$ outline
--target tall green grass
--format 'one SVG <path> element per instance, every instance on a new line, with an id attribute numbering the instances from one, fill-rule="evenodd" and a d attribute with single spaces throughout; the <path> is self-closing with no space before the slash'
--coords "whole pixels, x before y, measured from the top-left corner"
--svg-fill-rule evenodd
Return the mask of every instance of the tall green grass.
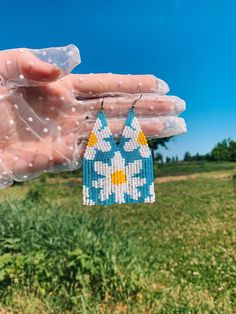
<path id="1" fill-rule="evenodd" d="M 236 256 L 235 247 L 236 241 L 235 220 L 236 201 L 234 197 L 232 182 L 228 180 L 197 179 L 184 182 L 176 182 L 161 184 L 157 189 L 157 203 L 151 204 L 104 207 L 97 206 L 90 208 L 81 205 L 81 185 L 54 184 L 38 180 L 24 185 L 29 187 L 28 192 L 22 197 L 14 198 L 14 192 L 18 194 L 19 186 L 9 189 L 9 196 L 0 203 L 0 306 L 16 313 L 165 313 L 223 313 L 232 314 L 236 312 Z"/>
<path id="2" fill-rule="evenodd" d="M 155 177 L 177 176 L 182 175 L 187 175 L 191 174 L 208 172 L 231 171 L 233 172 L 236 168 L 236 162 L 215 162 L 199 161 L 183 162 L 183 161 L 167 163 L 162 163 L 164 164 L 158 163 L 155 159 L 154 164 L 154 169 Z M 81 169 L 70 172 L 66 172 L 57 174 L 50 174 L 43 177 L 63 178 L 76 177 L 82 177 L 82 169 Z"/>
<path id="3" fill-rule="evenodd" d="M 154 164 L 154 168 L 155 176 L 158 177 L 175 176 L 184 175 L 188 175 L 198 173 L 210 172 L 227 171 L 234 171 L 235 168 L 236 170 L 236 163 L 234 162 L 219 162 L 193 161 L 191 162 L 175 162 L 164 164 L 160 164 L 156 162 Z"/>

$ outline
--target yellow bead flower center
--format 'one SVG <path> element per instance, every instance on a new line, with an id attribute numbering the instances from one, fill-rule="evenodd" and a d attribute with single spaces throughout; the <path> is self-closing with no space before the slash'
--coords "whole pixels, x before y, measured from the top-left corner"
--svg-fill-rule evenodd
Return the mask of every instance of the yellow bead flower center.
<path id="1" fill-rule="evenodd" d="M 147 140 L 143 132 L 141 131 L 139 131 L 137 139 L 137 141 L 140 145 L 144 145 L 147 144 Z"/>
<path id="2" fill-rule="evenodd" d="M 92 131 L 89 138 L 87 145 L 87 146 L 92 147 L 90 146 L 95 146 L 97 143 L 97 138 L 94 132 Z"/>
<path id="3" fill-rule="evenodd" d="M 118 170 L 114 172 L 111 175 L 111 182 L 116 185 L 122 184 L 126 182 L 126 176 L 124 170 Z"/>

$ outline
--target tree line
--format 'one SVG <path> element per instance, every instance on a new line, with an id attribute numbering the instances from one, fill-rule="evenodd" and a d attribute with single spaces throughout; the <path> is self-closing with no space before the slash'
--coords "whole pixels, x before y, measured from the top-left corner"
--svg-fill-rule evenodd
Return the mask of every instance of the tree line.
<path id="1" fill-rule="evenodd" d="M 204 155 L 201 155 L 197 153 L 196 155 L 191 155 L 191 153 L 187 152 L 185 153 L 183 161 L 223 161 L 236 162 L 236 142 L 229 138 L 230 139 L 225 139 L 221 142 L 217 143 L 211 151 L 211 152 Z"/>

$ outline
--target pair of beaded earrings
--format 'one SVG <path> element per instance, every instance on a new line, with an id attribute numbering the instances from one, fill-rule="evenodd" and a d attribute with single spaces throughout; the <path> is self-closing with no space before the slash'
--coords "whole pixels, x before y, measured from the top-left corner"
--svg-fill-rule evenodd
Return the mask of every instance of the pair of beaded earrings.
<path id="1" fill-rule="evenodd" d="M 151 152 L 148 146 L 146 137 L 141 129 L 138 121 L 135 115 L 134 106 L 137 101 L 143 96 L 141 95 L 139 99 L 136 99 L 129 110 L 121 136 L 119 143 L 116 143 L 107 122 L 103 108 L 104 99 L 102 100 L 101 109 L 98 113 L 93 129 L 90 134 L 84 156 L 83 161 L 83 205 L 105 205 L 135 203 L 150 203 L 155 202 L 153 166 L 153 162 Z"/>

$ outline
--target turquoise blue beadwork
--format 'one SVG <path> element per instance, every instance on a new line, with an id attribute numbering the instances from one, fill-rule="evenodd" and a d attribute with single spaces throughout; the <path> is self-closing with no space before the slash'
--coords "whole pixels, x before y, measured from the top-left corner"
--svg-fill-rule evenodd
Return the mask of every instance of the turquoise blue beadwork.
<path id="1" fill-rule="evenodd" d="M 155 201 L 154 185 L 153 164 L 152 155 L 147 143 L 146 138 L 141 129 L 133 108 L 129 108 L 127 119 L 118 144 L 116 143 L 110 130 L 107 121 L 104 111 L 99 111 L 92 131 L 90 134 L 83 160 L 83 205 L 106 205 L 132 203 L 151 203 Z"/>

